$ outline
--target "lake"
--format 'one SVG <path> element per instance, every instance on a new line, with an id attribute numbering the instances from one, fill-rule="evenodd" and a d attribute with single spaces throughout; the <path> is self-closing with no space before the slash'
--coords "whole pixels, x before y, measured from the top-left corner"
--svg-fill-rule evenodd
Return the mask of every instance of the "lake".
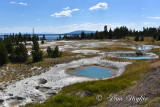
<path id="1" fill-rule="evenodd" d="M 46 41 L 47 40 L 56 40 L 58 36 L 59 38 L 59 35 L 57 34 L 45 34 Z M 38 34 L 39 38 L 42 38 L 43 36 L 43 34 Z M 4 36 L 2 35 L 0 35 L 0 38 L 4 39 Z M 62 38 L 64 35 L 61 35 Z"/>

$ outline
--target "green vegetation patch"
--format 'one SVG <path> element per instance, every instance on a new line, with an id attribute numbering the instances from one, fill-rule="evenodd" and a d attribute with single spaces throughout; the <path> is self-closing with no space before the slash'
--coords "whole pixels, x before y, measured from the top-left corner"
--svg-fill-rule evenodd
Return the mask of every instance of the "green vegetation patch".
<path id="1" fill-rule="evenodd" d="M 125 90 L 126 89 L 134 85 L 138 82 L 137 81 L 141 79 L 150 74 L 146 72 L 152 71 L 150 70 L 153 69 L 148 67 L 148 65 L 152 62 L 145 60 L 139 60 L 135 62 L 134 63 L 127 66 L 126 69 L 125 73 L 124 73 L 119 77 L 114 78 L 106 80 L 97 81 L 93 81 L 87 82 L 78 83 L 64 87 L 60 93 L 56 96 L 49 99 L 44 103 L 42 104 L 32 104 L 25 106 L 28 107 L 55 107 L 53 106 L 60 107 L 82 107 L 98 105 L 108 101 L 104 100 L 102 102 L 98 102 L 96 99 L 96 96 L 99 95 L 103 95 L 103 98 L 106 99 L 111 94 L 115 94 Z M 145 73 L 146 75 L 143 74 Z"/>

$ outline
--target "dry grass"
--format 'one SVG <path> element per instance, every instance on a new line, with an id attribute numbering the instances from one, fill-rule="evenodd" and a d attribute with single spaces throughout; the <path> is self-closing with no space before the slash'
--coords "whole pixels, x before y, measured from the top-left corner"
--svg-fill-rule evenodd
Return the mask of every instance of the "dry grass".
<path id="1" fill-rule="evenodd" d="M 17 81 L 19 81 L 25 78 L 27 78 L 33 76 L 38 75 L 45 72 L 49 70 L 49 68 L 55 66 L 56 64 L 67 63 L 72 61 L 75 60 L 82 59 L 79 57 L 72 57 L 78 55 L 70 52 L 65 51 L 65 53 L 64 51 L 62 57 L 56 58 L 47 58 L 47 53 L 42 54 L 45 56 L 44 60 L 36 63 L 32 63 L 32 58 L 30 55 L 28 61 L 29 62 L 20 64 L 16 63 L 10 63 L 1 67 L 0 68 L 0 80 L 1 86 L 0 84 L 0 89 L 2 89 L 9 85 L 9 84 L 14 83 Z M 36 69 L 33 69 L 34 68 Z"/>
<path id="2" fill-rule="evenodd" d="M 105 60 L 110 60 L 120 62 L 135 62 L 135 60 L 128 59 L 124 58 L 112 57 L 103 57 L 105 58 L 101 58 Z"/>

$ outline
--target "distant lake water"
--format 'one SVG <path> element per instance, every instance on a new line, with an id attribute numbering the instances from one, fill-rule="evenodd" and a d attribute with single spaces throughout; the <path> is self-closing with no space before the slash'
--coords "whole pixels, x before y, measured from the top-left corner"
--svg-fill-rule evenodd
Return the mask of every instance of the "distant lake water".
<path id="1" fill-rule="evenodd" d="M 58 36 L 59 38 L 59 35 L 55 34 L 45 34 L 46 41 L 47 40 L 56 40 Z M 38 34 L 39 38 L 42 38 L 43 36 L 43 34 Z M 4 35 L 0 35 L 0 38 L 4 39 Z M 62 38 L 64 35 L 61 35 Z"/>

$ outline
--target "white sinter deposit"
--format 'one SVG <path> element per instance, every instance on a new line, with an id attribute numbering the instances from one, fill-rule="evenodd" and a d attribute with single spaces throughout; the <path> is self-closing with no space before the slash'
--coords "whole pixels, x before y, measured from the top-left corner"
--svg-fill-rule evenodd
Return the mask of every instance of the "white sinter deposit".
<path id="1" fill-rule="evenodd" d="M 75 50 L 71 52 L 76 53 L 82 53 L 86 55 L 88 55 L 97 54 L 101 52 L 97 50 Z"/>
<path id="2" fill-rule="evenodd" d="M 59 45 L 60 50 L 64 51 L 70 49 L 71 52 L 76 53 L 82 53 L 86 55 L 93 54 L 99 54 L 100 56 L 98 57 L 83 59 L 77 61 L 73 61 L 69 63 L 61 64 L 59 64 L 55 66 L 50 68 L 50 70 L 37 76 L 35 76 L 19 81 L 14 84 L 10 85 L 5 89 L 2 91 L 0 91 L 0 106 L 9 107 L 12 105 L 18 105 L 16 106 L 23 105 L 33 102 L 43 102 L 49 97 L 57 94 L 62 87 L 79 82 L 88 81 L 99 80 L 101 79 L 85 77 L 72 75 L 65 72 L 66 70 L 70 68 L 74 68 L 86 65 L 95 65 L 93 64 L 99 65 L 112 67 L 116 68 L 116 75 L 109 78 L 112 78 L 116 76 L 120 76 L 124 71 L 126 65 L 131 64 L 131 62 L 117 62 L 106 60 L 102 60 L 102 58 L 106 56 L 115 57 L 121 55 L 135 54 L 135 52 L 133 51 L 124 52 L 126 51 L 109 52 L 103 52 L 96 50 L 88 50 L 85 48 L 90 48 L 108 46 L 112 45 L 115 41 L 106 42 L 92 41 L 91 42 L 85 41 L 53 41 L 51 42 L 46 42 L 45 44 L 41 45 L 40 46 L 44 48 L 43 51 L 46 51 L 45 47 L 51 46 L 51 48 L 53 48 L 57 45 Z M 145 52 L 148 56 L 152 56 L 153 58 L 157 58 L 157 56 L 153 53 L 149 53 Z M 32 47 L 30 43 L 28 47 Z M 38 68 L 31 68 L 34 69 L 40 69 Z M 127 45 L 122 43 L 121 45 Z M 104 78 L 102 79 L 106 79 L 108 78 Z"/>
<path id="3" fill-rule="evenodd" d="M 106 60 L 102 60 L 102 57 L 94 57 L 96 58 L 83 59 L 64 64 L 60 64 L 56 66 L 51 68 L 49 71 L 37 76 L 32 76 L 34 77 L 29 78 L 19 81 L 16 83 L 7 87 L 3 92 L 1 90 L 0 94 L 0 98 L 2 101 L 3 102 L 1 106 L 6 106 L 4 107 L 10 106 L 14 104 L 17 104 L 17 106 L 22 105 L 33 102 L 41 102 L 45 101 L 48 97 L 56 94 L 62 87 L 79 82 L 96 80 L 100 80 L 99 79 L 93 78 L 83 77 L 71 75 L 65 72 L 68 68 L 74 68 L 79 67 L 85 65 L 92 65 L 94 64 L 99 65 L 110 66 L 114 67 L 118 69 L 115 76 L 117 76 L 121 75 L 124 71 L 127 64 L 130 64 L 130 62 L 115 62 Z M 102 79 L 106 79 L 108 78 L 104 78 Z"/>

